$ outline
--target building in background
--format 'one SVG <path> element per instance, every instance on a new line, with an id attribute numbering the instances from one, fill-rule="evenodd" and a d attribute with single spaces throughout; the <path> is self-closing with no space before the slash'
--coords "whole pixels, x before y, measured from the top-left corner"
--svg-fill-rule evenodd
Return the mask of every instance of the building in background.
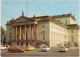
<path id="1" fill-rule="evenodd" d="M 73 45 L 79 46 L 79 35 L 80 37 L 79 33 L 80 35 L 79 30 L 79 25 L 76 24 L 76 19 L 71 14 L 67 14 L 54 16 L 49 16 L 44 14 L 40 14 L 28 16 L 24 16 L 24 14 L 22 11 L 22 16 L 21 16 L 16 19 L 11 18 L 13 19 L 9 21 L 8 21 L 6 25 L 7 28 L 6 33 L 6 43 L 13 45 L 13 44 L 22 43 L 27 46 L 28 45 L 32 45 L 37 46 L 43 44 L 45 44 L 51 47 L 55 47 L 59 44 L 63 43 L 67 43 L 71 46 L 75 46 Z"/>

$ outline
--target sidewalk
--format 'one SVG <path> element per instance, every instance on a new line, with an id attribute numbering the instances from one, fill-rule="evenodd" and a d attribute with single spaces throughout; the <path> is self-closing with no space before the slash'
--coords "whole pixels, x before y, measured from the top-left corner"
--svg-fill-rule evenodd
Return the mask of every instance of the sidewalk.
<path id="1" fill-rule="evenodd" d="M 69 47 L 69 49 L 80 49 L 80 47 Z"/>

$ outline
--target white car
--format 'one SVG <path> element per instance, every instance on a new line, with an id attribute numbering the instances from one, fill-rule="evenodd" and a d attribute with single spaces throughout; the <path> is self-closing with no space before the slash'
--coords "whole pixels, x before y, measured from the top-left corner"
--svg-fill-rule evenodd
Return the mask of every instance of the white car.
<path id="1" fill-rule="evenodd" d="M 0 44 L 0 49 L 3 50 L 4 50 L 8 47 L 5 47 L 1 45 Z"/>
<path id="2" fill-rule="evenodd" d="M 47 51 L 45 52 L 50 51 L 50 48 L 46 46 L 42 48 L 41 51 Z"/>
<path id="3" fill-rule="evenodd" d="M 59 51 L 62 52 L 67 52 L 68 50 L 68 48 L 64 46 L 60 46 L 62 47 L 59 47 Z"/>

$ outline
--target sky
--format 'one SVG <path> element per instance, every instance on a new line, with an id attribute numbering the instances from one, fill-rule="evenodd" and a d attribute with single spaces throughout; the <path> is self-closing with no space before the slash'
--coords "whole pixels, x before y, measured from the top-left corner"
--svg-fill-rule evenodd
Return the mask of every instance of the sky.
<path id="1" fill-rule="evenodd" d="M 8 22 L 6 21 L 10 21 L 13 17 L 15 19 L 22 15 L 22 11 L 24 11 L 24 14 L 25 16 L 30 15 L 43 13 L 44 14 L 51 16 L 64 14 L 68 14 L 73 13 L 71 14 L 75 16 L 73 17 L 75 17 L 77 22 L 75 23 L 79 24 L 79 1 L 77 0 L 43 0 L 45 1 L 39 0 L 32 0 L 34 1 L 30 0 L 11 0 L 13 1 L 9 0 L 2 0 L 1 3 L 1 25 L 6 31 L 6 25 L 4 25 Z"/>

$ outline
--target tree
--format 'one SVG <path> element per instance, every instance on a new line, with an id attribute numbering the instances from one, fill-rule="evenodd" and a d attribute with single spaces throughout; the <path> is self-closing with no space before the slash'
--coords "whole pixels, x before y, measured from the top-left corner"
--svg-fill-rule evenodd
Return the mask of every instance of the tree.
<path id="1" fill-rule="evenodd" d="M 1 44 L 3 44 L 3 46 L 6 42 L 6 32 L 2 26 L 1 29 Z"/>

